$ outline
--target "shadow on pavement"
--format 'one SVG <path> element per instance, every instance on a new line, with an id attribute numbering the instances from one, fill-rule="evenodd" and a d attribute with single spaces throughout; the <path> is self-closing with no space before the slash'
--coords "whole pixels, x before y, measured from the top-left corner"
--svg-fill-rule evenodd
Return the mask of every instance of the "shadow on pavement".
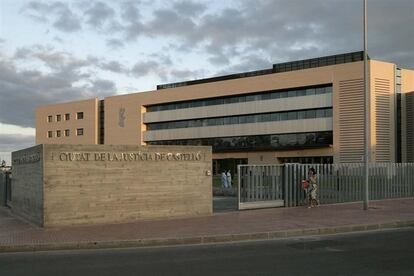
<path id="1" fill-rule="evenodd" d="M 213 211 L 214 213 L 223 212 L 236 211 L 237 209 L 238 204 L 237 197 L 227 196 L 214 196 L 213 199 Z"/>

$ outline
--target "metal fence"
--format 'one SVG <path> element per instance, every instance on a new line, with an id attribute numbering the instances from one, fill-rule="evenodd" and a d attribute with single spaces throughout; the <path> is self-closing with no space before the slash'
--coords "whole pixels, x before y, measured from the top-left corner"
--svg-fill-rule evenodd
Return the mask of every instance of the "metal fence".
<path id="1" fill-rule="evenodd" d="M 317 172 L 318 193 L 319 199 L 321 204 L 361 201 L 363 200 L 364 184 L 364 164 L 356 163 L 352 164 L 295 164 L 273 165 L 247 165 L 239 166 L 239 205 L 240 209 L 246 209 L 250 206 L 266 207 L 261 205 L 265 202 L 271 201 L 277 202 L 279 206 L 293 207 L 306 204 L 306 194 L 301 185 L 301 181 L 307 178 L 307 172 L 312 166 Z M 414 197 L 414 163 L 375 163 L 370 165 L 370 178 L 369 195 L 371 200 L 393 198 Z"/>
<path id="2" fill-rule="evenodd" d="M 284 193 L 283 190 L 283 166 L 273 165 L 238 165 L 238 181 L 239 179 L 238 187 L 239 209 L 246 209 L 270 207 L 278 207 L 284 205 L 283 198 Z"/>
<path id="3" fill-rule="evenodd" d="M 4 172 L 0 171 L 0 206 L 4 206 L 7 205 L 7 201 L 11 201 L 11 183 L 10 172 Z"/>

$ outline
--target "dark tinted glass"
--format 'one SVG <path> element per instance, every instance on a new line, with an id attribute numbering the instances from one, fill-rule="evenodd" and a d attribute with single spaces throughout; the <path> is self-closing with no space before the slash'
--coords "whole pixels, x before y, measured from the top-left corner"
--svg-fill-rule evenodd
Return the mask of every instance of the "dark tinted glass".
<path id="1" fill-rule="evenodd" d="M 167 144 L 168 145 L 209 145 L 213 147 L 213 152 L 245 151 L 268 150 L 275 150 L 296 149 L 314 147 L 320 147 L 327 146 L 332 144 L 332 132 L 313 132 L 311 133 L 285 134 L 262 135 L 258 136 L 241 136 L 221 138 L 192 139 L 188 140 L 181 140 L 159 141 L 148 142 L 148 144 L 159 145 Z"/>

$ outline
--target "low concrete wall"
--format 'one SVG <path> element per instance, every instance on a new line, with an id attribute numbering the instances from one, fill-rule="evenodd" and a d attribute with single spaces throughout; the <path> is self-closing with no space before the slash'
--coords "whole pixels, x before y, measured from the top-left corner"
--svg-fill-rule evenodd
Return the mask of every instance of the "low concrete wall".
<path id="1" fill-rule="evenodd" d="M 13 212 L 38 225 L 43 225 L 43 146 L 39 145 L 33 147 L 18 151 L 12 153 L 12 201 L 8 204 L 10 204 Z"/>
<path id="2" fill-rule="evenodd" d="M 56 226 L 82 224 L 94 224 L 127 222 L 146 219 L 210 215 L 212 211 L 212 181 L 209 172 L 211 172 L 211 147 L 151 146 L 67 145 L 43 145 L 43 157 L 44 175 L 42 184 L 26 181 L 32 185 L 43 187 L 43 226 Z M 13 196 L 13 207 L 19 208 L 22 203 Z M 16 194 L 19 198 L 33 196 L 33 194 Z"/>

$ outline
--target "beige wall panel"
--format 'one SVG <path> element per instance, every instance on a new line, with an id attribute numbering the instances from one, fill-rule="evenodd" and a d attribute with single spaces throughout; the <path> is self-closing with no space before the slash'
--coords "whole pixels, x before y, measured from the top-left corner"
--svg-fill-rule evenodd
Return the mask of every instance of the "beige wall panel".
<path id="1" fill-rule="evenodd" d="M 44 156 L 45 175 L 44 194 L 44 226 L 52 226 L 82 224 L 129 222 L 144 219 L 179 217 L 207 215 L 212 214 L 212 188 L 211 177 L 206 172 L 211 170 L 211 147 L 151 146 L 147 147 L 131 146 L 116 146 L 98 145 L 92 146 L 70 145 L 45 145 Z M 135 153 L 140 152 L 182 153 L 195 153 L 200 152 L 201 159 L 197 161 L 135 160 L 121 161 L 94 161 L 94 153 Z M 90 153 L 88 160 L 72 161 L 66 161 L 65 153 Z"/>
<path id="2" fill-rule="evenodd" d="M 88 99 L 90 100 L 85 100 L 51 105 L 38 107 L 36 110 L 36 144 L 48 143 L 49 144 L 98 144 L 98 99 Z M 76 112 L 83 112 L 85 117 L 81 120 L 76 120 Z M 84 132 L 83 136 L 76 136 L 76 128 L 83 128 Z M 70 136 L 66 137 L 64 133 L 66 129 L 70 129 Z M 48 138 L 47 133 L 49 131 L 53 131 L 53 138 Z M 70 114 L 70 120 L 66 121 L 65 116 L 66 112 Z M 53 116 L 53 122 L 49 123 L 48 118 L 49 114 Z M 61 116 L 61 121 L 57 123 L 56 117 L 59 113 Z M 56 131 L 61 130 L 61 137 L 56 137 Z"/>
<path id="3" fill-rule="evenodd" d="M 165 140 L 184 139 L 218 137 L 243 136 L 256 135 L 292 133 L 303 132 L 330 131 L 332 130 L 332 118 L 319 118 L 315 119 L 289 120 L 284 121 L 242 124 L 232 125 L 212 126 L 204 127 L 184 128 L 176 129 L 160 130 L 146 131 L 144 134 L 144 141 L 154 141 Z"/>
<path id="4" fill-rule="evenodd" d="M 353 118 L 355 114 L 358 114 L 361 110 L 362 87 L 360 86 L 360 82 L 363 77 L 363 62 L 357 62 L 349 64 L 353 67 L 341 67 L 335 71 L 333 87 L 333 135 L 334 161 L 335 163 L 344 162 L 350 162 L 350 160 L 354 160 L 360 153 L 360 142 L 363 129 L 359 126 L 361 117 Z M 349 144 L 350 140 L 353 145 Z M 347 137 L 344 139 L 341 137 Z"/>
<path id="5" fill-rule="evenodd" d="M 414 70 L 402 69 L 401 70 L 401 92 L 404 93 L 410 92 L 414 92 Z"/>
<path id="6" fill-rule="evenodd" d="M 371 99 L 371 134 L 372 156 L 372 161 L 377 162 L 395 162 L 395 128 L 396 122 L 395 111 L 395 96 L 395 65 L 390 63 L 378 61 L 370 61 L 370 77 Z"/>
<path id="7" fill-rule="evenodd" d="M 18 151 L 12 153 L 12 197 L 11 206 L 13 213 L 18 215 L 38 225 L 43 225 L 43 145 L 38 145 L 33 147 Z"/>
<path id="8" fill-rule="evenodd" d="M 245 114 L 260 113 L 275 112 L 291 110 L 309 109 L 316 108 L 332 107 L 332 94 L 321 94 L 323 95 L 304 96 L 280 99 L 257 101 L 211 106 L 173 110 L 154 112 L 150 112 L 143 114 L 144 118 L 144 123 L 158 122 L 165 121 L 184 120 L 198 118 L 202 118 L 239 115 Z"/>

